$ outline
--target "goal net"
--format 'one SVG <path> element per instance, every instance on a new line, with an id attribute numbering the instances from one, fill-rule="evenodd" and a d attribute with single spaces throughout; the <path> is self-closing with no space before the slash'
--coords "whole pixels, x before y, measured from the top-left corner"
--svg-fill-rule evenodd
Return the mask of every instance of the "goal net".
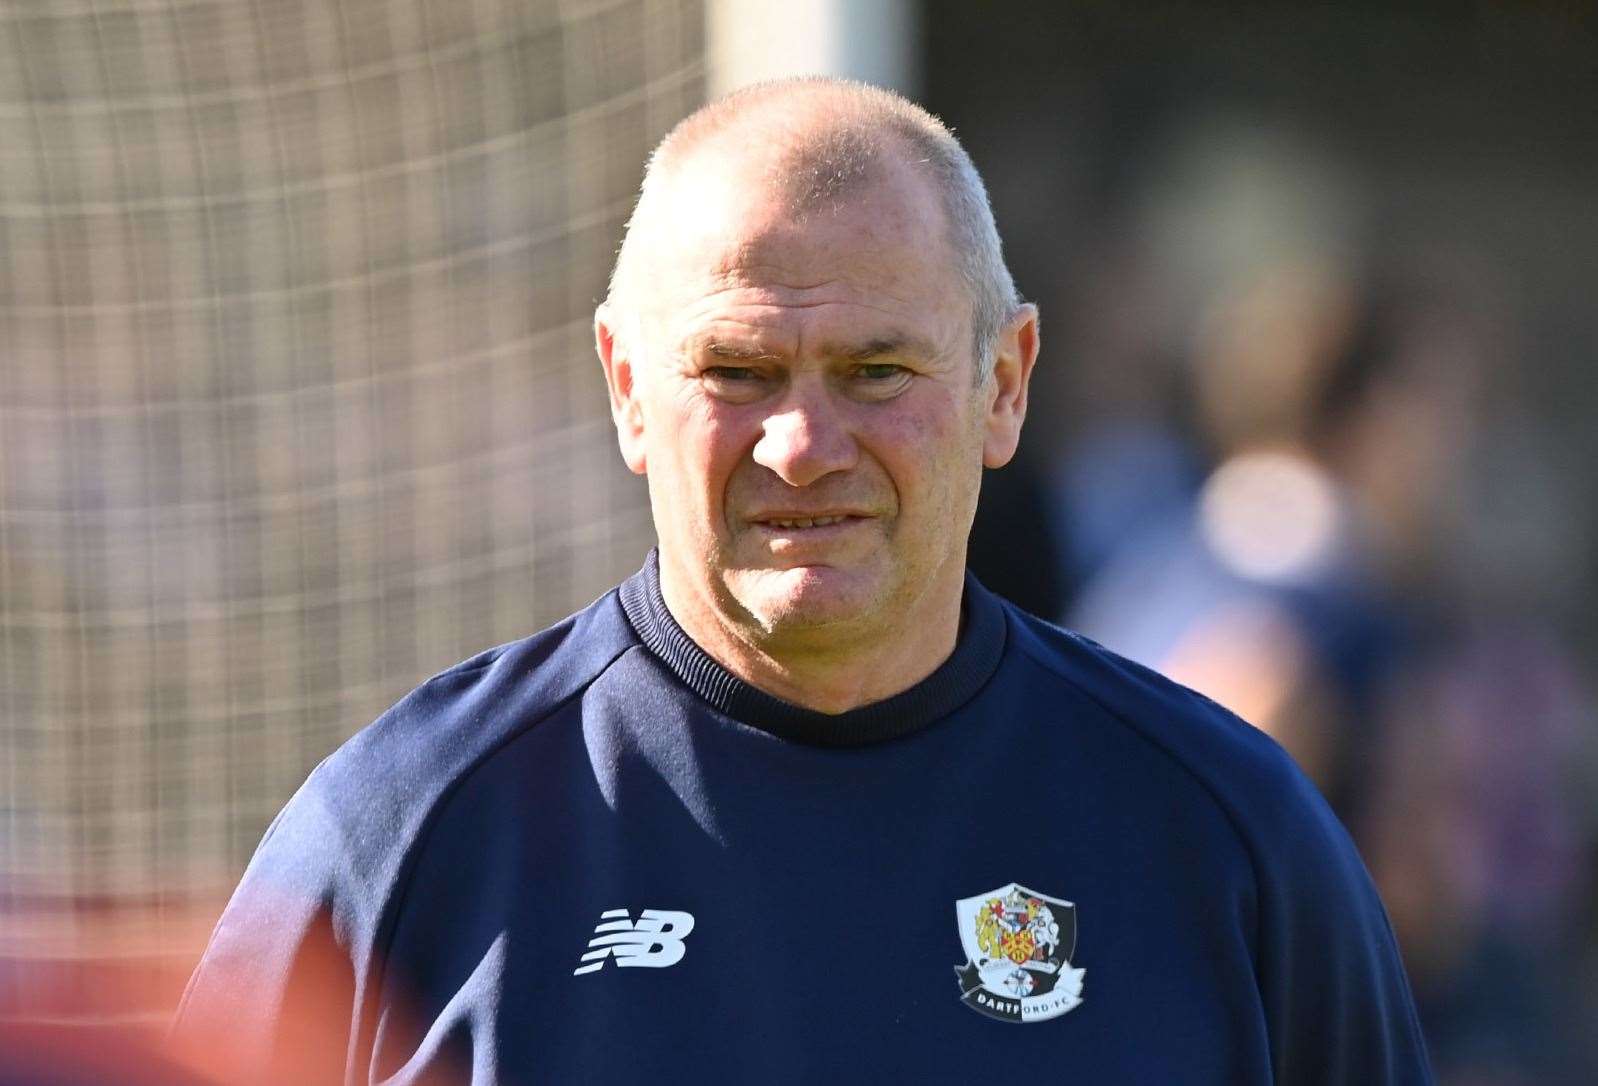
<path id="1" fill-rule="evenodd" d="M 196 924 L 208 923 L 274 814 L 318 760 L 426 675 L 576 610 L 636 567 L 651 538 L 646 497 L 615 451 L 590 325 L 648 148 L 703 97 L 703 11 L 689 0 L 52 0 L 0 5 L 0 1010 L 51 999 L 37 979 L 110 954 L 192 962 Z M 101 1010 L 164 1015 L 165 1006 Z"/>

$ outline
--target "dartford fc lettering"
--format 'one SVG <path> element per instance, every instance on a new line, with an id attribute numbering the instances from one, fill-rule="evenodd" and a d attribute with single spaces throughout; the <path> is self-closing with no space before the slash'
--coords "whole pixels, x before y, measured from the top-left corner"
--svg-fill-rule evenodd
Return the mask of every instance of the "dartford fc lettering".
<path id="1" fill-rule="evenodd" d="M 1071 1009 L 1080 1002 L 1079 998 L 1063 993 L 1040 997 L 1019 1006 L 1022 1020 L 1041 1020 L 1054 1017 Z"/>
<path id="2" fill-rule="evenodd" d="M 984 991 L 977 991 L 975 1001 L 977 1005 L 990 1009 L 1006 1016 L 1021 1016 L 1021 1005 L 1015 1001 L 1000 999 L 991 995 Z"/>

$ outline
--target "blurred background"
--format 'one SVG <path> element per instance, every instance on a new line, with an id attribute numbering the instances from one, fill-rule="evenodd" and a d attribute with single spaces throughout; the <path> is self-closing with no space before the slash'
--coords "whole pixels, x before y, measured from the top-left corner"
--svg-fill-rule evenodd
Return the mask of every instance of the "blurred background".
<path id="1" fill-rule="evenodd" d="M 0 4 L 0 1019 L 69 1039 L 91 1029 L 157 1033 L 263 828 L 320 758 L 425 676 L 576 610 L 635 569 L 652 540 L 645 493 L 616 454 L 589 325 L 650 146 L 708 95 L 769 75 L 826 71 L 897 86 L 955 125 L 988 181 L 1013 271 L 1045 319 L 1031 420 L 1017 463 L 987 478 L 972 564 L 1000 592 L 1206 691 L 1279 738 L 1317 782 L 1353 832 L 1393 915 L 1442 1083 L 1475 1086 L 1598 1081 L 1598 724 L 1594 680 L 1598 543 L 1598 19 L 1587 5 L 962 3 L 943 0 L 21 0 Z"/>

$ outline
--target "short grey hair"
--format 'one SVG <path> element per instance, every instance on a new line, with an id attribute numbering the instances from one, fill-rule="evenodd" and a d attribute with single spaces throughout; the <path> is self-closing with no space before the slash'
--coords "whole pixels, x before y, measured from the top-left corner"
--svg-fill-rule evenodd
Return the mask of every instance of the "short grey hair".
<path id="1" fill-rule="evenodd" d="M 785 188 L 796 213 L 843 195 L 850 188 L 875 178 L 885 155 L 898 154 L 932 183 L 945 214 L 948 241 L 972 300 L 972 333 L 977 382 L 985 382 L 992 371 L 997 338 L 1021 302 L 1005 260 L 984 183 L 969 156 L 947 125 L 923 108 L 893 92 L 867 84 L 830 77 L 803 77 L 753 84 L 706 105 L 676 125 L 653 151 L 610 280 L 608 302 L 621 303 L 631 289 L 641 241 L 667 172 L 713 137 L 756 122 L 792 139 L 772 182 Z M 812 107 L 797 124 L 792 107 Z"/>

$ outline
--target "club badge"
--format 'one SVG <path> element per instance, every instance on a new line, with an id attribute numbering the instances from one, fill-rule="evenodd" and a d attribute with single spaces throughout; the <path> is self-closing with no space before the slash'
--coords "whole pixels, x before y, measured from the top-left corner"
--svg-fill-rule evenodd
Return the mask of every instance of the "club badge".
<path id="1" fill-rule="evenodd" d="M 994 890 L 955 902 L 959 935 L 968 959 L 965 965 L 955 967 L 964 1004 L 981 1013 L 1008 1022 L 1039 1022 L 1062 1015 L 1080 1005 L 1084 970 L 1070 967 L 1076 939 L 1076 909 L 1072 903 L 1041 894 L 1012 882 Z"/>

